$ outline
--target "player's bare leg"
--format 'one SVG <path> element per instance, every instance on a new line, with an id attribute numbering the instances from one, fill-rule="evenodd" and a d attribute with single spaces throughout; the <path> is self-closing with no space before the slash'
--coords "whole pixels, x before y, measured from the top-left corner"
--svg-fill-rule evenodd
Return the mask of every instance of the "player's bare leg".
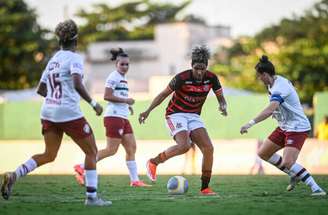
<path id="1" fill-rule="evenodd" d="M 176 143 L 178 143 L 175 145 L 170 147 L 153 158 L 148 161 L 146 166 L 147 168 L 147 175 L 151 181 L 155 182 L 157 178 L 156 173 L 156 169 L 158 164 L 162 163 L 171 158 L 185 153 L 190 149 L 190 141 L 189 136 L 187 131 L 181 131 L 176 134 L 174 138 Z"/>
<path id="2" fill-rule="evenodd" d="M 209 186 L 209 182 L 210 184 L 212 170 L 214 149 L 210 139 L 207 132 L 205 128 L 200 128 L 193 130 L 191 133 L 191 138 L 200 149 L 203 155 L 202 166 L 202 170 L 201 183 L 202 181 L 201 187 L 201 191 L 200 191 L 202 195 L 216 195 L 216 194 Z"/>
<path id="3" fill-rule="evenodd" d="M 148 187 L 152 185 L 149 185 L 140 180 L 138 174 L 136 160 L 135 162 L 136 144 L 135 138 L 132 132 L 127 134 L 123 135 L 122 140 L 122 144 L 126 152 L 126 164 L 128 168 L 129 172 L 130 180 L 130 186 L 133 187 Z"/>
<path id="4" fill-rule="evenodd" d="M 45 152 L 41 154 L 38 154 L 34 155 L 28 160 L 17 168 L 15 172 L 8 172 L 4 174 L 3 179 L 1 186 L 1 191 L 3 198 L 7 200 L 10 198 L 13 186 L 17 179 L 26 175 L 30 172 L 34 170 L 36 168 L 44 164 L 54 161 L 57 155 L 61 142 L 63 134 L 59 132 L 47 131 L 44 135 L 45 148 Z"/>
<path id="5" fill-rule="evenodd" d="M 85 169 L 85 178 L 86 196 L 85 205 L 90 206 L 109 206 L 113 203 L 110 201 L 105 201 L 98 197 L 97 192 L 98 181 L 98 177 L 96 169 L 97 157 L 97 148 L 95 142 L 94 136 L 92 133 L 91 135 L 82 139 L 74 139 L 74 142 L 76 142 L 85 154 L 85 161 L 84 165 Z"/>
<path id="6" fill-rule="evenodd" d="M 103 149 L 98 151 L 97 158 L 97 162 L 105 158 L 113 155 L 116 154 L 117 151 L 122 140 L 120 139 L 122 138 L 111 138 L 107 137 L 107 143 L 106 148 Z M 78 164 L 74 166 L 74 170 L 76 173 L 75 177 L 77 182 L 82 186 L 84 186 L 85 182 L 84 183 L 85 175 L 85 171 L 84 164 Z"/>

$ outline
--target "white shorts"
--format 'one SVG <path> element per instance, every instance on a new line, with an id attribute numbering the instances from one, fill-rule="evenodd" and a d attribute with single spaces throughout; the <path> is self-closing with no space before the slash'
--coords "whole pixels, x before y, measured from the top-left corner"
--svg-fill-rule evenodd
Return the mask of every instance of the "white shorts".
<path id="1" fill-rule="evenodd" d="M 176 113 L 168 116 L 167 115 L 166 122 L 168 128 L 169 128 L 171 136 L 173 136 L 174 137 L 178 132 L 183 131 L 188 131 L 189 133 L 194 130 L 198 128 L 203 128 L 205 127 L 203 122 L 198 114 L 190 113 Z"/>

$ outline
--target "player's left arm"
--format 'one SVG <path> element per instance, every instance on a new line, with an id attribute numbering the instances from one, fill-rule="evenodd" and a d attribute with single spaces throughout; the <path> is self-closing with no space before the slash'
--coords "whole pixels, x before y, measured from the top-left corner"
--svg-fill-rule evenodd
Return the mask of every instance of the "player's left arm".
<path id="1" fill-rule="evenodd" d="M 223 116 L 227 116 L 227 104 L 225 98 L 223 94 L 223 90 L 219 80 L 217 77 L 218 76 L 214 76 L 211 81 L 212 81 L 212 88 L 214 93 L 215 93 L 217 100 L 219 104 L 219 109 L 220 111 Z"/>
<path id="2" fill-rule="evenodd" d="M 246 133 L 248 129 L 257 123 L 258 123 L 266 119 L 272 115 L 275 110 L 279 107 L 280 103 L 279 101 L 273 100 L 272 100 L 268 106 L 253 119 L 251 120 L 243 126 L 241 127 L 240 132 L 241 134 Z"/>

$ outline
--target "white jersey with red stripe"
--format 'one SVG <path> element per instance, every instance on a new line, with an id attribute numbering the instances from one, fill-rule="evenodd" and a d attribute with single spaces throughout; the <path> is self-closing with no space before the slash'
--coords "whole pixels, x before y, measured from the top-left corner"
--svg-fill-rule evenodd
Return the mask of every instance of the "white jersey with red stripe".
<path id="1" fill-rule="evenodd" d="M 107 88 L 111 88 L 113 91 L 113 95 L 120 98 L 128 98 L 128 83 L 126 77 L 118 72 L 119 71 L 113 71 L 108 77 L 106 80 L 105 87 Z M 128 118 L 129 110 L 129 105 L 125 103 L 113 102 L 108 102 L 105 112 L 104 116 L 112 116 L 119 117 L 127 119 Z"/>
<path id="2" fill-rule="evenodd" d="M 48 120 L 54 122 L 65 122 L 77 119 L 83 117 L 79 104 L 80 102 L 80 96 L 74 87 L 72 76 L 72 74 L 80 74 L 83 78 L 83 61 L 82 57 L 78 54 L 68 50 L 60 50 L 50 59 L 43 73 L 40 82 L 46 83 L 47 89 L 47 94 L 43 103 L 41 110 L 41 119 Z"/>
<path id="3" fill-rule="evenodd" d="M 280 104 L 277 110 L 273 112 L 273 117 L 277 120 L 280 128 L 285 131 L 292 132 L 302 132 L 311 130 L 311 126 L 309 121 L 304 112 L 302 107 L 297 93 L 294 87 L 291 82 L 287 79 L 281 76 L 277 76 L 273 77 L 275 78 L 272 88 L 268 87 L 268 89 L 270 96 L 270 101 L 278 101 Z"/>

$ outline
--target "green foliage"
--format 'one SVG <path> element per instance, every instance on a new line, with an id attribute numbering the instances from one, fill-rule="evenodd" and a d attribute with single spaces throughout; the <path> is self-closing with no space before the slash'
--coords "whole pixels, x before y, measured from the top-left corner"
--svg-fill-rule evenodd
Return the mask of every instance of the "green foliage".
<path id="1" fill-rule="evenodd" d="M 17 89 L 28 88 L 36 85 L 44 67 L 46 53 L 49 48 L 49 41 L 43 38 L 48 31 L 42 29 L 36 22 L 36 18 L 35 11 L 31 9 L 25 4 L 23 0 L 1 0 L 0 5 L 0 45 L 1 43 L 0 52 L 0 89 Z"/>
<path id="2" fill-rule="evenodd" d="M 265 89 L 260 83 L 256 82 L 254 67 L 262 54 L 267 54 L 276 67 L 277 73 L 289 78 L 294 84 L 298 91 L 302 101 L 311 104 L 313 96 L 315 92 L 328 90 L 328 70 L 327 66 L 328 62 L 328 0 L 322 0 L 314 5 L 311 9 L 307 10 L 302 16 L 289 19 L 284 19 L 278 24 L 264 29 L 253 37 L 241 37 L 236 40 L 233 46 L 226 50 L 228 54 L 228 60 L 224 61 L 218 61 L 213 66 L 213 70 L 224 77 L 228 85 L 256 91 L 264 91 Z"/>
<path id="3" fill-rule="evenodd" d="M 140 40 L 153 39 L 154 33 L 154 25 L 161 23 L 176 21 L 176 15 L 183 9 L 190 4 L 189 0 L 183 2 L 179 5 L 175 5 L 168 3 L 159 3 L 154 1 L 144 0 L 138 0 L 136 1 L 123 3 L 117 6 L 111 6 L 107 4 L 97 4 L 93 5 L 93 9 L 89 12 L 83 9 L 77 12 L 77 16 L 83 19 L 86 24 L 80 26 L 79 41 L 80 45 L 79 46 L 85 49 L 88 43 L 97 41 L 130 40 Z"/>

